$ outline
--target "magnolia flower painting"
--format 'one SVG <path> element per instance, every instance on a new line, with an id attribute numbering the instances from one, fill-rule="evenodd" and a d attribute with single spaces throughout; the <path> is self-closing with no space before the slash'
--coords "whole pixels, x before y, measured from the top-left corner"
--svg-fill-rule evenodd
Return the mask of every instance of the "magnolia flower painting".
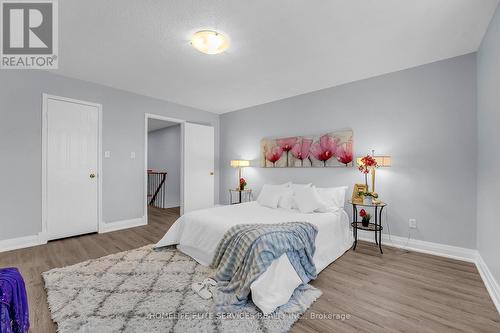
<path id="1" fill-rule="evenodd" d="M 302 136 L 271 139 L 263 139 L 261 142 L 261 167 L 271 168 L 296 167 L 300 168 L 307 167 L 346 167 L 353 166 L 353 134 L 352 130 L 343 130 L 324 134 L 319 136 Z"/>

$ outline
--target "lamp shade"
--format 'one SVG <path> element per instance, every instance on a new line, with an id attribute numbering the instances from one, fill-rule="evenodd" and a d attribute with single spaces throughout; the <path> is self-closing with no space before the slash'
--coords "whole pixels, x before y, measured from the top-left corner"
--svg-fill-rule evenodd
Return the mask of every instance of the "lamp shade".
<path id="1" fill-rule="evenodd" d="M 236 168 L 244 167 L 248 167 L 249 165 L 249 161 L 247 160 L 231 160 L 230 162 L 230 166 Z"/>
<path id="2" fill-rule="evenodd" d="M 376 160 L 378 168 L 379 167 L 391 167 L 392 163 L 392 161 L 391 156 L 386 156 L 388 155 L 384 156 L 374 156 L 372 157 Z M 362 158 L 363 157 L 360 157 L 356 159 L 357 165 L 359 166 L 363 165 Z"/>

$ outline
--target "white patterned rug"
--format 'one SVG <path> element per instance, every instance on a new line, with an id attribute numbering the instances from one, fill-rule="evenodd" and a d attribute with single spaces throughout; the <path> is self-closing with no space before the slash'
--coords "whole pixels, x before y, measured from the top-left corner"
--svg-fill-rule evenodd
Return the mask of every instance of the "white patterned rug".
<path id="1" fill-rule="evenodd" d="M 245 307 L 236 309 L 230 313 L 216 313 L 212 300 L 203 300 L 191 290 L 191 283 L 202 280 L 212 274 L 211 270 L 171 247 L 154 251 L 150 245 L 135 250 L 127 251 L 84 262 L 67 267 L 54 269 L 43 273 L 52 318 L 58 325 L 59 332 L 191 332 L 287 332 L 291 326 L 321 294 L 320 290 L 308 285 L 297 289 L 288 304 L 278 308 L 271 316 L 262 316 L 260 311 L 250 302 Z"/>

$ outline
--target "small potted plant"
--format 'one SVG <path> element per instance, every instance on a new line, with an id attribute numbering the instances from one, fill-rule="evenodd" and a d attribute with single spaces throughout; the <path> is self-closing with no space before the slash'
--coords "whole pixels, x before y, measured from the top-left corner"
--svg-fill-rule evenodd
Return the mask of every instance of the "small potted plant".
<path id="1" fill-rule="evenodd" d="M 374 199 L 376 199 L 378 198 L 378 194 L 373 192 L 365 191 L 359 191 L 357 195 L 363 197 L 363 204 L 365 205 L 369 205 L 373 204 Z"/>
<path id="2" fill-rule="evenodd" d="M 363 209 L 362 208 L 359 214 L 362 219 L 362 226 L 364 227 L 368 227 L 369 225 L 369 224 L 371 217 L 372 216 Z"/>
<path id="3" fill-rule="evenodd" d="M 245 187 L 247 184 L 246 180 L 244 178 L 240 178 L 239 187 L 242 192 L 245 188 Z"/>

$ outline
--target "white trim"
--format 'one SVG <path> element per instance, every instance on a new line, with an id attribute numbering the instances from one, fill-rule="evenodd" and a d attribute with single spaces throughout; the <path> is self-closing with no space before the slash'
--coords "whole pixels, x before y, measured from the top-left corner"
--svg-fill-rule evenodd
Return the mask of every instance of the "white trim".
<path id="1" fill-rule="evenodd" d="M 500 314 L 500 287 L 486 264 L 480 254 L 477 255 L 476 265 L 479 272 L 491 298 L 499 314 Z"/>
<path id="2" fill-rule="evenodd" d="M 413 251 L 444 257 L 475 263 L 478 255 L 478 250 L 466 248 L 447 245 L 443 244 L 424 241 L 413 239 L 409 239 L 397 236 L 390 236 L 387 234 L 382 234 L 382 246 L 386 245 Z M 375 243 L 374 236 L 374 232 L 358 230 L 358 239 L 361 240 Z"/>
<path id="3" fill-rule="evenodd" d="M 148 189 L 147 185 L 148 177 L 147 173 L 148 167 L 148 119 L 154 119 L 178 123 L 181 127 L 181 148 L 180 175 L 181 179 L 180 190 L 180 214 L 183 215 L 183 204 L 184 182 L 184 138 L 184 127 L 186 120 L 179 119 L 175 118 L 167 117 L 155 114 L 145 113 L 144 133 L 144 200 L 144 216 L 147 225 L 148 217 L 148 202 L 147 193 Z"/>
<path id="4" fill-rule="evenodd" d="M 100 104 L 69 98 L 42 93 L 42 98 L 42 216 L 41 220 L 42 230 L 38 235 L 39 241 L 43 244 L 47 242 L 47 190 L 47 161 L 48 129 L 47 124 L 48 100 L 51 99 L 85 105 L 96 107 L 98 111 L 98 168 L 97 172 L 98 192 L 98 233 L 104 227 L 102 209 L 102 180 L 103 176 L 102 169 L 102 105 Z"/>
<path id="5" fill-rule="evenodd" d="M 28 236 L 23 237 L 0 240 L 0 252 L 4 252 L 14 250 L 36 246 L 46 244 L 47 240 L 44 233 L 40 232 L 38 235 L 34 235 Z M 147 224 L 145 217 L 138 218 L 132 219 L 106 223 L 104 222 L 100 227 L 98 233 L 105 233 L 129 228 L 143 226 Z"/>
<path id="6" fill-rule="evenodd" d="M 500 314 L 500 287 L 478 251 L 478 250 L 435 243 L 401 237 L 397 236 L 390 236 L 387 234 L 382 234 L 382 246 L 391 246 L 412 251 L 424 253 L 448 258 L 470 262 L 475 264 L 485 286 L 499 314 Z M 358 230 L 358 239 L 361 240 L 375 243 L 373 232 Z"/>
<path id="7" fill-rule="evenodd" d="M 44 243 L 40 241 L 40 239 L 38 235 L 31 235 L 33 236 L 28 236 L 22 237 L 3 240 L 0 240 L 0 252 L 2 252 L 14 250 L 29 247 L 35 246 L 43 244 Z"/>
<path id="8" fill-rule="evenodd" d="M 105 233 L 129 228 L 142 226 L 147 225 L 147 220 L 145 216 L 142 216 L 144 217 L 125 220 L 118 221 L 114 222 L 104 223 L 102 228 L 100 228 L 99 233 Z"/>

